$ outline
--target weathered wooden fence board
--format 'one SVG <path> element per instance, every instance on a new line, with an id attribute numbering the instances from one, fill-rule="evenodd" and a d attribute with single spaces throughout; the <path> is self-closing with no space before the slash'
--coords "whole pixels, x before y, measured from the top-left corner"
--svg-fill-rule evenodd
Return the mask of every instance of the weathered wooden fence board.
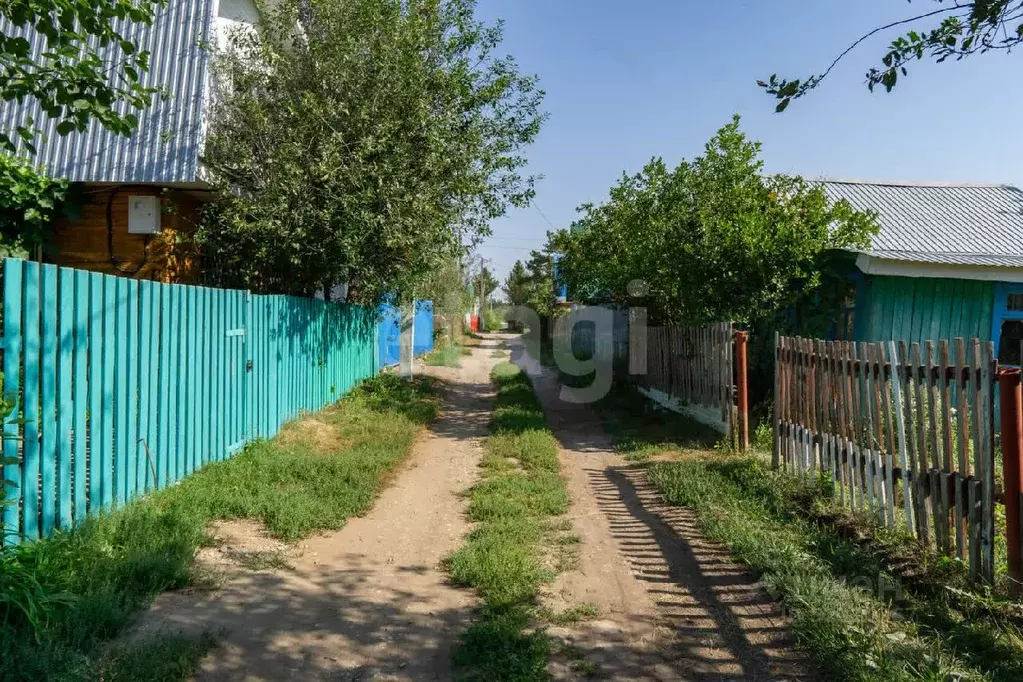
<path id="1" fill-rule="evenodd" d="M 597 330 L 592 323 L 582 324 L 583 318 L 572 319 L 573 311 L 567 320 L 555 326 L 552 342 L 562 349 L 569 349 L 577 359 L 599 356 L 612 363 L 616 377 L 632 384 L 647 395 L 668 408 L 685 414 L 729 436 L 733 429 L 735 398 L 734 332 L 731 323 L 726 322 L 697 326 L 666 326 L 631 329 L 632 319 L 629 312 L 611 310 L 613 325 L 608 329 Z M 645 358 L 645 370 L 635 367 L 637 358 Z"/>
<path id="2" fill-rule="evenodd" d="M 776 352 L 774 460 L 777 466 L 798 475 L 812 476 L 822 467 L 835 482 L 837 499 L 843 504 L 871 514 L 885 526 L 902 529 L 936 545 L 939 551 L 966 561 L 975 577 L 994 579 L 994 479 L 993 400 L 995 362 L 992 343 L 959 339 L 921 345 L 901 343 L 859 344 L 776 337 Z"/>

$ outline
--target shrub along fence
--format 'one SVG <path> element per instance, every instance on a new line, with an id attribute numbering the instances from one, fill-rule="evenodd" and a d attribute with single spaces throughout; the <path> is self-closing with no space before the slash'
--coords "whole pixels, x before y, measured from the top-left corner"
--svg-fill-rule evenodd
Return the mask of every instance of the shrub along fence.
<path id="1" fill-rule="evenodd" d="M 842 504 L 874 514 L 885 526 L 903 529 L 951 556 L 967 561 L 972 575 L 992 582 L 995 571 L 995 449 L 994 424 L 996 363 L 991 342 L 958 338 L 933 344 L 827 342 L 823 340 L 777 337 L 773 463 L 797 474 L 811 475 L 820 469 L 833 478 Z"/>
<path id="2" fill-rule="evenodd" d="M 3 265 L 3 390 L 12 408 L 5 424 L 3 477 L 17 485 L 8 489 L 4 514 L 5 544 L 47 536 L 80 522 L 90 513 L 121 507 L 137 495 L 169 485 L 207 464 L 230 457 L 252 438 L 273 436 L 286 420 L 339 399 L 359 381 L 377 373 L 377 311 L 318 300 L 134 280 L 6 258 Z"/>

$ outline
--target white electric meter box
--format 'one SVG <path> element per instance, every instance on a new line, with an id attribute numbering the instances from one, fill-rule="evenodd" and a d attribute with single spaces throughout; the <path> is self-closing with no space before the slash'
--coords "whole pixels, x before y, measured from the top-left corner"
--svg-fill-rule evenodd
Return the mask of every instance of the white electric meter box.
<path id="1" fill-rule="evenodd" d="M 129 234 L 158 234 L 161 230 L 161 223 L 160 200 L 159 196 L 129 196 L 128 230 Z"/>

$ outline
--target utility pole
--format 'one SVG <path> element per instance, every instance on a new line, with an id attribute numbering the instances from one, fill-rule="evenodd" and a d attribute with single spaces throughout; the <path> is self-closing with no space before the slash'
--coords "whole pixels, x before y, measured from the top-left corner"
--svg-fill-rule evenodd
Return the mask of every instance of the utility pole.
<path id="1" fill-rule="evenodd" d="M 413 379 L 414 336 L 415 300 L 410 304 L 403 304 L 400 308 L 399 337 L 399 375 L 404 378 Z"/>
<path id="2" fill-rule="evenodd" d="M 482 330 L 483 326 L 484 312 L 487 298 L 487 294 L 484 283 L 485 282 L 484 275 L 486 271 L 486 264 L 491 263 L 491 260 L 480 256 L 479 261 L 478 285 L 479 293 L 479 302 L 477 315 L 479 322 L 479 329 Z"/>

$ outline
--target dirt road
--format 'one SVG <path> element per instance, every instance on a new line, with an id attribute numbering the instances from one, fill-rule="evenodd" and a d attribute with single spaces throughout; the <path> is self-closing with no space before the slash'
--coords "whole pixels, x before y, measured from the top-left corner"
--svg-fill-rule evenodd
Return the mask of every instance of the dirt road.
<path id="1" fill-rule="evenodd" d="M 471 592 L 451 587 L 439 563 L 460 545 L 467 530 L 463 492 L 475 481 L 481 452 L 477 440 L 486 434 L 494 390 L 489 381 L 497 339 L 489 339 L 456 369 L 430 368 L 451 387 L 442 414 L 365 517 L 352 519 L 344 529 L 302 542 L 289 561 L 290 568 L 243 571 L 216 593 L 163 594 L 145 620 L 142 632 L 158 628 L 219 634 L 220 645 L 200 664 L 197 680 L 449 680 L 451 650 L 469 623 L 475 602 Z M 811 668 L 794 651 L 782 612 L 724 551 L 703 540 L 686 510 L 664 506 L 646 482 L 644 473 L 618 456 L 589 408 L 561 401 L 558 377 L 523 353 L 513 338 L 513 359 L 529 372 L 561 447 L 559 455 L 572 499 L 570 517 L 580 541 L 578 567 L 560 575 L 543 598 L 556 611 L 587 603 L 597 606 L 599 617 L 580 624 L 548 629 L 561 644 L 550 666 L 554 679 L 675 680 L 812 680 Z M 229 543 L 269 550 L 278 546 L 251 524 L 231 523 L 219 527 Z"/>
<path id="2" fill-rule="evenodd" d="M 451 587 L 439 562 L 459 546 L 467 529 L 461 493 L 474 482 L 481 452 L 475 440 L 486 434 L 493 392 L 488 377 L 494 362 L 490 349 L 479 348 L 471 357 L 462 357 L 461 369 L 429 368 L 429 372 L 447 380 L 449 388 L 443 412 L 366 516 L 352 519 L 342 530 L 309 539 L 298 547 L 288 569 L 245 571 L 215 594 L 164 594 L 146 618 L 145 630 L 162 627 L 189 632 L 209 631 L 220 634 L 220 645 L 200 664 L 197 680 L 450 680 L 450 651 L 469 621 L 474 602 L 471 592 Z M 273 543 L 241 525 L 235 523 L 222 529 L 237 543 Z"/>
<path id="3" fill-rule="evenodd" d="M 812 673 L 804 658 L 795 651 L 781 610 L 725 551 L 703 540 L 687 510 L 663 505 L 641 470 L 628 464 L 615 450 L 588 406 L 568 404 L 560 399 L 561 382 L 553 371 L 538 364 L 518 346 L 512 358 L 529 373 L 560 445 L 562 468 L 574 503 L 570 514 L 581 545 L 579 569 L 560 575 L 548 597 L 557 608 L 585 602 L 598 606 L 600 618 L 576 626 L 550 630 L 589 663 L 590 679 L 638 680 L 812 680 Z M 561 661 L 552 666 L 556 679 L 575 679 L 580 666 Z"/>

